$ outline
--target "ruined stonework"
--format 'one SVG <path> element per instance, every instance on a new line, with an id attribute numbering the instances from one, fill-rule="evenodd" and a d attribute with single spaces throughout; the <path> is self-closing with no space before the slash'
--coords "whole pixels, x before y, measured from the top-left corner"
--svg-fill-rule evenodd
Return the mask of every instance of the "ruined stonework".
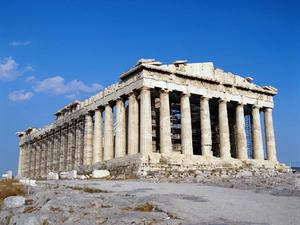
<path id="1" fill-rule="evenodd" d="M 272 113 L 273 105 L 273 96 L 277 94 L 277 90 L 270 86 L 259 86 L 254 84 L 251 77 L 241 77 L 214 67 L 212 63 L 187 63 L 187 61 L 177 61 L 169 65 L 164 65 L 154 60 L 141 59 L 134 67 L 120 76 L 120 81 L 86 100 L 74 102 L 55 112 L 56 119 L 53 123 L 43 128 L 29 128 L 22 132 L 17 133 L 20 139 L 19 145 L 20 149 L 18 175 L 37 179 L 46 177 L 49 172 L 56 172 L 77 169 L 83 172 L 84 168 L 105 167 L 110 169 L 114 175 L 122 174 L 140 176 L 147 176 L 154 173 L 164 174 L 179 171 L 201 171 L 214 168 L 242 168 L 248 165 L 254 168 L 272 168 L 276 170 L 280 165 L 277 160 Z M 265 137 L 262 136 L 262 121 L 264 125 Z M 263 113 L 264 121 L 260 120 Z M 265 149 L 263 139 L 265 138 Z"/>

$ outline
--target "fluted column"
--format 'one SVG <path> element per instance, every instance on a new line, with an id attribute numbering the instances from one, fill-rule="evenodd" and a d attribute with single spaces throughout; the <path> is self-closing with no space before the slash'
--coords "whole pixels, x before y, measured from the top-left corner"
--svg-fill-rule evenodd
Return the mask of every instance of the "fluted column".
<path id="1" fill-rule="evenodd" d="M 70 170 L 74 169 L 73 157 L 75 154 L 75 124 L 73 120 L 69 127 L 68 134 L 68 147 L 67 162 L 67 166 L 68 170 Z"/>
<path id="2" fill-rule="evenodd" d="M 33 163 L 32 158 L 33 152 L 32 145 L 30 142 L 29 144 L 30 148 L 29 146 L 28 162 L 28 172 L 26 177 L 31 177 L 32 175 L 32 168 L 34 165 L 34 161 Z"/>
<path id="3" fill-rule="evenodd" d="M 115 147 L 115 158 L 122 157 L 124 157 L 126 154 L 126 119 L 125 108 L 123 99 L 119 98 L 116 102 L 116 128 Z"/>
<path id="4" fill-rule="evenodd" d="M 80 165 L 82 164 L 82 160 L 83 144 L 83 140 L 82 140 L 84 136 L 83 127 L 83 121 L 84 120 L 80 119 L 76 122 L 76 138 L 75 161 L 75 167 Z"/>
<path id="5" fill-rule="evenodd" d="M 181 138 L 182 154 L 191 155 L 193 155 L 192 136 L 191 114 L 190 107 L 189 94 L 183 93 L 181 96 Z"/>
<path id="6" fill-rule="evenodd" d="M 101 109 L 96 109 L 95 112 L 94 130 L 93 149 L 93 164 L 94 164 L 103 160 L 103 154 L 102 156 L 103 148 L 103 137 L 102 132 L 103 134 L 102 127 L 102 112 L 99 110 Z"/>
<path id="7" fill-rule="evenodd" d="M 53 172 L 54 168 L 53 169 L 54 151 L 54 134 L 51 134 L 49 137 L 48 142 L 49 146 L 48 144 L 48 155 L 47 159 L 48 163 L 47 173 L 52 172 Z"/>
<path id="8" fill-rule="evenodd" d="M 32 165 L 33 163 L 32 168 L 32 172 L 30 176 L 31 178 L 35 178 L 37 169 L 37 162 L 36 164 L 37 156 L 37 143 L 35 143 L 37 142 L 33 143 L 33 148 L 32 161 Z"/>
<path id="9" fill-rule="evenodd" d="M 202 96 L 200 99 L 200 118 L 201 138 L 201 151 L 203 156 L 212 156 L 212 143 L 211 124 L 210 118 L 209 99 L 206 97 Z"/>
<path id="10" fill-rule="evenodd" d="M 253 148 L 252 146 L 253 152 L 253 158 L 259 160 L 263 160 L 264 158 L 263 142 L 262 135 L 260 117 L 260 112 L 258 107 L 257 106 L 253 106 L 252 111 L 252 142 Z"/>
<path id="11" fill-rule="evenodd" d="M 23 176 L 23 168 L 24 162 L 23 158 L 24 152 L 23 146 L 20 145 L 19 148 L 19 153 L 18 168 L 18 175 L 19 177 Z"/>
<path id="12" fill-rule="evenodd" d="M 267 160 L 273 161 L 277 161 L 276 151 L 276 147 L 274 130 L 272 114 L 272 110 L 271 108 L 267 108 L 264 112 L 265 130 L 266 142 L 266 146 Z"/>
<path id="13" fill-rule="evenodd" d="M 37 148 L 36 163 L 36 173 L 35 177 L 38 178 L 41 176 L 41 155 L 42 157 L 41 150 L 41 144 L 39 140 L 37 144 Z"/>
<path id="14" fill-rule="evenodd" d="M 84 143 L 84 147 L 83 164 L 86 165 L 91 165 L 92 161 L 93 142 L 93 119 L 91 114 L 89 113 L 85 115 L 85 124 Z"/>
<path id="15" fill-rule="evenodd" d="M 132 91 L 129 96 L 128 115 L 128 154 L 130 155 L 138 153 L 138 147 L 139 141 L 138 137 L 139 137 L 138 133 L 139 129 L 139 107 L 137 99 L 134 93 Z"/>
<path id="16" fill-rule="evenodd" d="M 22 165 L 25 167 L 22 168 L 21 175 L 25 177 L 28 177 L 30 172 L 30 146 L 29 142 L 25 144 L 25 155 L 23 155 L 23 159 L 25 162 L 26 163 Z"/>
<path id="17" fill-rule="evenodd" d="M 66 133 L 65 129 L 67 128 L 63 127 L 61 128 L 60 137 L 60 143 L 59 154 L 58 152 L 59 156 L 59 171 L 64 171 L 65 169 L 65 148 L 67 139 L 66 136 L 65 131 Z"/>
<path id="18" fill-rule="evenodd" d="M 143 154 L 147 154 L 152 152 L 152 125 L 151 104 L 151 93 L 149 88 L 145 87 L 144 86 L 141 90 L 140 97 L 140 125 L 140 152 Z"/>
<path id="19" fill-rule="evenodd" d="M 237 149 L 237 155 L 238 159 L 240 159 L 244 160 L 248 159 L 247 147 L 247 143 L 245 125 L 244 106 L 243 104 L 238 104 L 236 108 L 236 125 L 237 131 L 236 129 Z"/>
<path id="20" fill-rule="evenodd" d="M 114 155 L 114 143 L 113 124 L 113 115 L 112 106 L 109 104 L 108 103 L 105 107 L 105 111 L 104 130 L 104 160 L 108 160 L 113 159 Z"/>
<path id="21" fill-rule="evenodd" d="M 225 100 L 221 99 L 219 101 L 219 128 L 220 148 L 220 157 L 223 159 L 228 159 L 231 157 L 230 150 L 230 138 L 229 127 L 228 118 L 227 107 L 227 103 Z"/>
<path id="22" fill-rule="evenodd" d="M 53 162 L 54 166 L 53 164 L 53 171 L 58 172 L 59 170 L 59 157 L 60 141 L 60 131 L 58 130 L 54 132 L 54 147 Z"/>
<path id="23" fill-rule="evenodd" d="M 170 111 L 169 94 L 167 90 L 161 90 L 160 93 L 160 152 L 163 153 L 168 153 L 172 152 L 171 130 Z"/>
<path id="24" fill-rule="evenodd" d="M 45 176 L 47 173 L 47 158 L 48 158 L 47 156 L 48 152 L 47 137 L 45 137 L 43 138 L 42 147 L 42 153 L 43 151 L 42 156 L 43 154 L 42 159 L 43 157 L 42 164 L 43 162 L 42 167 L 42 177 L 46 177 Z"/>

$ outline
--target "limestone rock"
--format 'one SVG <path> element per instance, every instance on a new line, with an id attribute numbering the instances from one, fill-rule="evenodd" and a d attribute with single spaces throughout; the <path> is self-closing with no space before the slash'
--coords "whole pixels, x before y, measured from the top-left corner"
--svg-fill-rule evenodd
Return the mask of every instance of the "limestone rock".
<path id="1" fill-rule="evenodd" d="M 47 180 L 59 180 L 59 176 L 58 173 L 50 172 L 49 172 L 47 176 Z"/>
<path id="2" fill-rule="evenodd" d="M 92 174 L 92 178 L 104 178 L 110 176 L 110 172 L 107 170 L 93 170 Z"/>
<path id="3" fill-rule="evenodd" d="M 7 208 L 14 208 L 19 207 L 25 204 L 25 197 L 21 196 L 12 196 L 5 198 L 4 203 L 4 207 Z"/>
<path id="4" fill-rule="evenodd" d="M 77 177 L 77 171 L 75 170 L 71 170 L 73 171 L 60 172 L 59 176 L 60 176 L 61 179 L 76 179 Z"/>
<path id="5" fill-rule="evenodd" d="M 80 175 L 79 178 L 80 180 L 84 180 L 88 178 L 84 175 Z"/>
<path id="6" fill-rule="evenodd" d="M 24 179 L 20 179 L 19 182 L 25 185 L 30 186 L 36 186 L 36 180 L 32 180 L 27 178 L 22 178 Z"/>

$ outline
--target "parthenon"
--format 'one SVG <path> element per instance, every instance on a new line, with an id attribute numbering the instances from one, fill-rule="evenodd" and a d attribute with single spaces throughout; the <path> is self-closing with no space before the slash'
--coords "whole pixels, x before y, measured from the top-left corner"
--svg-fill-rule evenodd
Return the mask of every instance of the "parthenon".
<path id="1" fill-rule="evenodd" d="M 83 101 L 75 101 L 54 113 L 56 118 L 53 123 L 43 128 L 29 128 L 17 134 L 19 138 L 19 156 L 18 175 L 37 179 L 46 177 L 49 172 L 56 172 L 73 170 L 83 165 L 92 165 L 105 161 L 109 161 L 119 158 L 130 159 L 130 155 L 139 155 L 143 157 L 150 158 L 155 155 L 163 155 L 197 163 L 218 160 L 230 162 L 235 161 L 254 161 L 262 163 L 277 163 L 276 150 L 272 115 L 273 105 L 273 96 L 277 94 L 276 88 L 269 86 L 259 86 L 253 83 L 253 77 L 241 77 L 214 67 L 213 63 L 189 63 L 185 60 L 178 60 L 171 64 L 163 64 L 153 59 L 140 59 L 135 66 L 120 76 L 120 81 L 110 86 L 93 96 Z"/>

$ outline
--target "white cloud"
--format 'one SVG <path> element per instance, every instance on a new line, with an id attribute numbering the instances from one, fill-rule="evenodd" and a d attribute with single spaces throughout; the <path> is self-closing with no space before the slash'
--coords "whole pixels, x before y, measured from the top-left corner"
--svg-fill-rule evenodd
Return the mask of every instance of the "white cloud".
<path id="1" fill-rule="evenodd" d="M 22 72 L 25 73 L 26 72 L 30 72 L 34 71 L 33 67 L 29 65 L 27 65 L 23 70 Z"/>
<path id="2" fill-rule="evenodd" d="M 18 66 L 19 66 L 16 62 L 12 57 L 8 57 L 1 60 L 0 61 L 0 80 L 7 81 L 15 80 L 18 76 L 22 75 L 22 73 L 18 70 Z"/>
<path id="3" fill-rule="evenodd" d="M 9 45 L 14 47 L 23 46 L 27 46 L 31 44 L 31 42 L 29 41 L 13 41 L 9 43 Z"/>
<path id="4" fill-rule="evenodd" d="M 32 92 L 28 91 L 28 92 L 24 90 L 16 90 L 18 91 L 11 92 L 8 96 L 8 98 L 10 101 L 19 102 L 30 100 L 33 96 L 34 94 Z"/>
<path id="5" fill-rule="evenodd" d="M 35 81 L 36 79 L 36 77 L 34 76 L 30 76 L 26 78 L 25 81 L 30 83 L 31 82 Z"/>
<path id="6" fill-rule="evenodd" d="M 64 78 L 60 76 L 55 76 L 46 79 L 42 81 L 38 81 L 34 87 L 35 92 L 37 92 L 44 93 L 50 95 L 64 95 L 68 98 L 75 98 L 81 93 L 90 93 L 99 91 L 103 88 L 100 84 L 94 83 L 90 85 L 86 85 L 84 82 L 77 80 L 73 80 L 69 82 L 66 82 Z"/>

